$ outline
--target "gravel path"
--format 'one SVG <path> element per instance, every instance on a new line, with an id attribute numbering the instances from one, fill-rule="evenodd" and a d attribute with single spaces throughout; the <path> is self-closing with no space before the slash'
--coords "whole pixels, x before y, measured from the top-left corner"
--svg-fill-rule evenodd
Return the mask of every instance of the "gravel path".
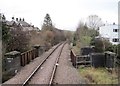
<path id="1" fill-rule="evenodd" d="M 58 47 L 52 55 L 51 53 L 51 55 L 47 60 L 42 66 L 41 69 L 37 71 L 37 72 L 30 81 L 29 84 L 49 84 L 50 79 L 53 69 L 53 68 L 55 64 L 55 62 L 63 45 L 63 43 L 59 48 Z"/>
<path id="2" fill-rule="evenodd" d="M 55 77 L 53 82 L 55 83 L 53 84 L 86 84 L 85 80 L 81 77 L 80 76 L 79 72 L 73 67 L 71 62 L 70 61 L 70 54 L 69 56 L 70 53 L 69 46 L 70 45 L 66 44 L 63 50 L 59 60 L 59 64 L 56 71 Z"/>
<path id="3" fill-rule="evenodd" d="M 27 65 L 22 68 L 21 69 L 14 77 L 3 83 L 4 84 L 22 84 L 33 71 L 40 63 L 42 60 L 43 62 L 43 59 L 47 57 L 55 48 L 57 45 L 53 47 L 48 51 L 44 53 L 44 54 L 39 57 L 38 57 L 31 62 Z"/>

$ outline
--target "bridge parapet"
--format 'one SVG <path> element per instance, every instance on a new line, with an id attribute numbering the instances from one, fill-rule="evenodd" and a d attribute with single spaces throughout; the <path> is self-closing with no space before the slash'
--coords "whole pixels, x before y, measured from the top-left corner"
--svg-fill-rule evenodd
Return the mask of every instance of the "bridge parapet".
<path id="1" fill-rule="evenodd" d="M 11 51 L 13 52 L 9 52 L 5 54 L 5 59 L 4 57 L 2 64 L 3 62 L 2 66 L 3 64 L 3 80 L 7 79 L 5 78 L 7 75 L 7 78 L 11 78 L 13 76 L 21 69 L 20 56 L 21 53 L 17 51 Z"/>

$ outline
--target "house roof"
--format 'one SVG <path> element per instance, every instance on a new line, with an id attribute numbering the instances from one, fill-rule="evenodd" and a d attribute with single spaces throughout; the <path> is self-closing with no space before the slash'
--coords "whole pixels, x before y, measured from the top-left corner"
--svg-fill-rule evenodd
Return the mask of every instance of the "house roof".
<path id="1" fill-rule="evenodd" d="M 31 27 L 23 27 L 24 30 L 33 30 L 35 28 Z"/>
<path id="2" fill-rule="evenodd" d="M 23 26 L 30 26 L 30 24 L 26 23 L 28 22 L 22 21 L 16 21 L 19 23 Z"/>
<path id="3" fill-rule="evenodd" d="M 6 21 L 6 24 L 12 26 L 14 22 L 15 24 L 15 21 L 14 21 Z"/>

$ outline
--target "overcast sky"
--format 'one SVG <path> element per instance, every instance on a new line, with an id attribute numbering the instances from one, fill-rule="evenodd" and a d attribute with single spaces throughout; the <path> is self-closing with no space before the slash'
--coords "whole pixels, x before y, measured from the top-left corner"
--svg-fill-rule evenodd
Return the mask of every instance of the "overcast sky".
<path id="1" fill-rule="evenodd" d="M 55 26 L 56 27 L 60 29 L 75 30 L 76 30 L 76 26 L 77 27 L 80 20 L 84 20 L 90 15 L 95 14 L 99 16 L 105 23 L 106 21 L 109 23 L 118 22 L 118 1 L 120 0 L 0 0 L 0 12 L 5 14 L 7 20 L 11 20 L 11 18 L 12 16 L 20 18 L 20 17 L 22 18 L 24 17 L 27 22 L 32 24 L 40 28 L 41 30 L 41 26 L 43 22 L 44 18 L 47 12 L 48 13 L 49 13 L 51 17 L 52 21 Z"/>

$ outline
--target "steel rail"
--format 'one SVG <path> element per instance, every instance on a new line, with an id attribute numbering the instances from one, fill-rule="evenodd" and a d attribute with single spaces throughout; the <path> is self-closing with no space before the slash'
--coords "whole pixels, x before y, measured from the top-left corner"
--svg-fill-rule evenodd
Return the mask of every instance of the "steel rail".
<path id="1" fill-rule="evenodd" d="M 52 54 L 53 54 L 56 49 L 61 45 L 64 43 L 61 43 L 56 47 L 55 48 L 43 61 L 35 68 L 35 69 L 28 77 L 23 83 L 22 86 L 26 86 L 30 80 L 39 69 L 42 65 L 51 55 Z"/>
<path id="2" fill-rule="evenodd" d="M 54 83 L 53 82 L 57 68 L 57 65 L 59 61 L 63 48 L 66 43 L 67 42 L 65 42 L 62 47 L 56 60 L 54 66 L 51 77 L 50 78 L 49 86 L 50 86 Z"/>

